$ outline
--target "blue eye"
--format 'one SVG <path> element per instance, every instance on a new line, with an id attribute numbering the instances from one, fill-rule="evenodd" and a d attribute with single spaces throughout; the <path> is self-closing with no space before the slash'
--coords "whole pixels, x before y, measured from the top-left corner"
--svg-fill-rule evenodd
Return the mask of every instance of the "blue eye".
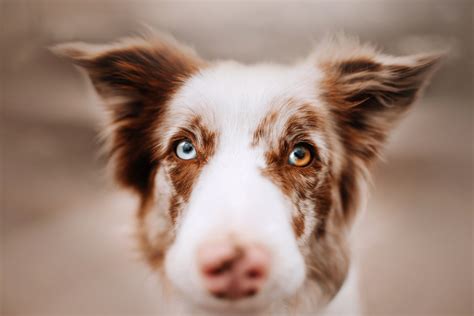
<path id="1" fill-rule="evenodd" d="M 196 151 L 192 143 L 186 140 L 181 140 L 177 145 L 175 151 L 177 157 L 183 160 L 188 160 L 195 159 L 197 155 Z"/>

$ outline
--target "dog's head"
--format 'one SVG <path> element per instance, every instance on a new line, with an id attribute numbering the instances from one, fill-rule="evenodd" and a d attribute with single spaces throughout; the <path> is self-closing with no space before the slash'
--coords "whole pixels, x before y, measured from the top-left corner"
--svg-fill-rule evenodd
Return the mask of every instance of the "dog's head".
<path id="1" fill-rule="evenodd" d="M 189 49 L 172 40 L 129 39 L 113 45 L 104 46 L 76 43 L 57 46 L 56 51 L 67 56 L 87 71 L 98 93 L 104 98 L 109 115 L 107 143 L 117 182 L 139 193 L 141 204 L 138 213 L 138 237 L 145 259 L 179 293 L 198 306 L 216 310 L 224 308 L 231 310 L 264 309 L 277 300 L 289 306 L 298 303 L 299 293 L 311 290 L 312 301 L 322 306 L 335 295 L 346 277 L 349 261 L 347 237 L 358 207 L 367 168 L 377 156 L 392 125 L 412 104 L 432 73 L 439 58 L 433 55 L 420 55 L 399 58 L 382 54 L 349 38 L 327 41 L 305 60 L 292 66 L 261 65 L 243 65 L 232 61 L 206 62 Z"/>

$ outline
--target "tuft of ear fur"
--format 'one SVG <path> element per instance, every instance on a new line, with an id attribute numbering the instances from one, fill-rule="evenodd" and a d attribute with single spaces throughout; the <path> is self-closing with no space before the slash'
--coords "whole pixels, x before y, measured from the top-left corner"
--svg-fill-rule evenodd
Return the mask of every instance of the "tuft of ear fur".
<path id="1" fill-rule="evenodd" d="M 361 43 L 356 39 L 343 36 L 325 40 L 318 48 L 312 57 L 322 71 L 322 78 L 320 84 L 320 96 L 328 105 L 333 115 L 345 151 L 343 168 L 339 177 L 339 188 L 343 212 L 349 222 L 353 219 L 359 203 L 359 188 L 362 179 L 366 178 L 368 165 L 378 157 L 389 132 L 395 123 L 417 99 L 435 71 L 438 67 L 443 54 L 424 54 L 401 57 L 395 57 L 379 53 L 377 49 L 370 45 Z"/>
<path id="2" fill-rule="evenodd" d="M 150 96 L 162 98 L 172 89 L 181 85 L 184 80 L 199 69 L 204 63 L 193 50 L 180 44 L 170 37 L 164 39 L 144 38 L 125 38 L 116 43 L 105 45 L 98 45 L 79 42 L 65 43 L 54 46 L 50 49 L 56 54 L 68 58 L 75 64 L 85 69 L 88 73 L 95 87 L 101 96 L 105 98 L 116 95 L 130 97 L 137 97 Z"/>
<path id="3" fill-rule="evenodd" d="M 323 78 L 321 84 L 321 96 L 329 105 L 337 120 L 341 135 L 347 151 L 363 160 L 368 161 L 377 156 L 389 130 L 398 119 L 420 95 L 422 91 L 439 65 L 443 54 L 423 54 L 401 57 L 397 57 L 381 54 L 372 46 L 365 44 L 360 44 L 357 39 L 341 37 L 326 41 L 324 45 L 320 46 L 316 54 L 317 62 L 323 72 Z"/>
<path id="4" fill-rule="evenodd" d="M 109 114 L 107 142 L 107 150 L 110 156 L 116 178 L 120 184 L 145 195 L 150 192 L 153 174 L 159 162 L 154 160 L 152 153 L 153 140 L 153 132 L 166 109 L 166 103 L 183 83 L 190 77 L 198 72 L 205 63 L 190 49 L 178 43 L 173 38 L 127 38 L 115 43 L 107 45 L 97 45 L 76 42 L 72 43 L 60 44 L 51 48 L 54 53 L 67 58 L 87 72 L 95 88 L 104 101 Z"/>

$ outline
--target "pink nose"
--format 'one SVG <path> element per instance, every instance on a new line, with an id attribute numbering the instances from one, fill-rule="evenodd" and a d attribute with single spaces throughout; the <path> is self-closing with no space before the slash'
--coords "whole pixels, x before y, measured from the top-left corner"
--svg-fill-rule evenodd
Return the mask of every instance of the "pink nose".
<path id="1" fill-rule="evenodd" d="M 263 248 L 257 245 L 250 245 L 240 246 L 230 242 L 221 242 L 219 243 L 211 243 L 203 245 L 199 250 L 198 255 L 198 263 L 205 288 L 214 296 L 218 298 L 235 300 L 256 295 L 262 288 L 268 275 L 269 269 L 270 257 L 267 251 Z"/>

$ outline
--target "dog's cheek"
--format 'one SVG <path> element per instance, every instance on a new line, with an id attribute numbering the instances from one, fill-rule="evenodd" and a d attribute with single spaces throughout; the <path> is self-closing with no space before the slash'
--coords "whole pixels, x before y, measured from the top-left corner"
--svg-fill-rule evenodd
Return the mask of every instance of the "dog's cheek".
<path id="1" fill-rule="evenodd" d="M 315 283 L 321 288 L 324 300 L 328 301 L 335 296 L 343 284 L 348 272 L 350 260 L 350 253 L 348 243 L 345 235 L 340 232 L 336 232 L 330 233 L 328 232 L 320 239 L 310 244 L 309 253 L 305 258 L 308 271 L 307 275 L 309 280 Z M 326 223 L 330 226 L 332 224 Z"/>
<path id="2" fill-rule="evenodd" d="M 343 284 L 348 272 L 350 261 L 350 251 L 346 226 L 343 213 L 339 210 L 340 206 L 338 199 L 338 186 L 335 180 L 328 177 L 327 181 L 320 187 L 316 194 L 321 212 L 317 212 L 316 216 L 324 216 L 316 220 L 317 223 L 313 230 L 312 238 L 307 245 L 305 259 L 308 280 L 312 283 L 317 284 L 321 291 L 321 301 L 328 302 L 336 295 Z"/>
<path id="3" fill-rule="evenodd" d="M 336 212 L 338 187 L 329 170 L 319 170 L 320 177 L 315 177 L 313 181 L 300 181 L 291 194 L 296 198 L 292 202 L 297 210 L 293 216 L 293 228 L 300 250 L 303 255 L 307 272 L 307 286 L 313 286 L 315 290 L 314 299 L 322 303 L 327 302 L 338 292 L 347 274 L 350 254 L 345 232 L 344 221 L 340 212 Z"/>
<path id="4" fill-rule="evenodd" d="M 152 268 L 161 268 L 167 251 L 175 238 L 175 233 L 172 221 L 168 215 L 174 190 L 171 183 L 168 174 L 163 166 L 158 168 L 155 178 L 155 191 L 152 197 L 143 202 L 137 217 L 137 235 L 140 249 L 143 256 Z"/>
<path id="5" fill-rule="evenodd" d="M 320 220 L 322 225 L 327 210 L 326 203 L 322 195 L 318 192 L 319 188 L 317 175 L 315 170 L 309 170 L 303 173 L 299 170 L 294 170 L 294 168 L 282 167 L 275 165 L 264 170 L 264 175 L 272 181 L 291 202 L 292 206 L 291 224 L 295 237 L 300 244 L 304 244 L 310 237 L 311 233 Z M 318 213 L 321 206 L 321 214 Z"/>
<path id="6" fill-rule="evenodd" d="M 183 212 L 182 212 L 188 202 L 192 192 L 193 187 L 200 173 L 201 167 L 198 163 L 188 162 L 190 163 L 181 163 L 174 161 L 169 161 L 167 164 L 167 175 L 169 183 L 173 190 L 170 195 L 168 210 L 168 214 L 173 225 L 176 226 Z"/>

